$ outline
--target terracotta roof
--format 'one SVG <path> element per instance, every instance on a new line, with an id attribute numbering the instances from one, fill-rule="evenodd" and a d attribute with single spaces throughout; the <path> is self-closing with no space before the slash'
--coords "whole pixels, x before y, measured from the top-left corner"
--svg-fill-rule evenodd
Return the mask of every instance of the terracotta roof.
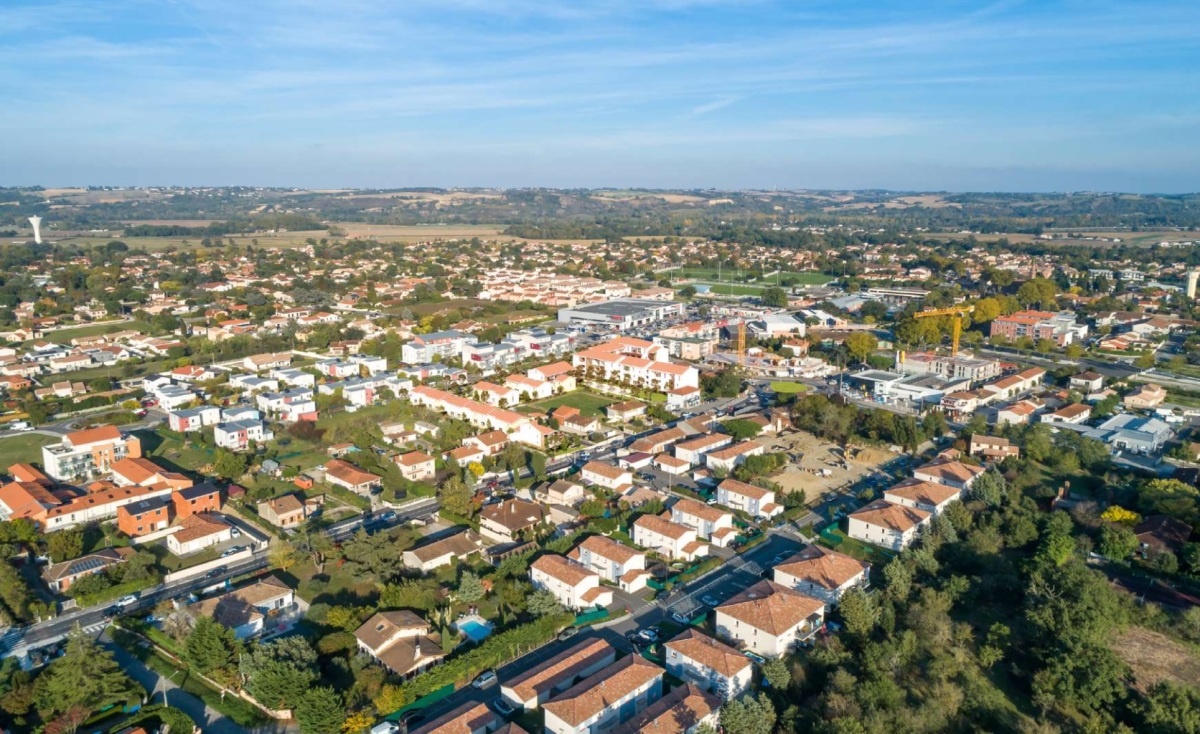
<path id="1" fill-rule="evenodd" d="M 718 485 L 718 489 L 723 489 L 730 493 L 747 497 L 761 501 L 773 492 L 769 490 L 750 484 L 733 479 L 727 478 Z"/>
<path id="2" fill-rule="evenodd" d="M 749 659 L 736 649 L 691 627 L 682 633 L 665 644 L 666 648 L 677 651 L 682 655 L 715 671 L 723 677 L 730 678 L 752 666 Z"/>
<path id="3" fill-rule="evenodd" d="M 901 532 L 905 532 L 917 526 L 930 517 L 930 513 L 923 510 L 890 503 L 885 500 L 877 500 L 850 514 L 850 517 L 865 523 Z"/>
<path id="4" fill-rule="evenodd" d="M 689 498 L 680 498 L 671 508 L 672 512 L 678 511 L 684 514 L 698 518 L 713 523 L 720 521 L 724 516 L 731 516 L 731 513 Z"/>
<path id="5" fill-rule="evenodd" d="M 960 482 L 966 482 L 985 472 L 985 468 L 966 464 L 960 461 L 939 459 L 917 468 L 914 473 L 918 472 L 939 478 Z"/>
<path id="6" fill-rule="evenodd" d="M 117 440 L 121 438 L 121 434 L 118 428 L 112 425 L 106 425 L 67 434 L 64 438 L 64 441 L 69 442 L 72 446 L 77 447 L 91 443 Z"/>
<path id="7" fill-rule="evenodd" d="M 277 516 L 281 516 L 298 512 L 303 512 L 304 506 L 294 494 L 288 494 L 259 503 L 259 505 L 266 505 L 272 508 Z"/>
<path id="8" fill-rule="evenodd" d="M 203 600 L 191 605 L 190 610 L 197 616 L 210 616 L 224 626 L 232 628 L 246 624 L 262 617 L 256 606 L 290 593 L 292 589 L 274 576 L 268 576 L 254 584 Z"/>
<path id="9" fill-rule="evenodd" d="M 610 734 L 684 734 L 694 730 L 701 721 L 709 717 L 720 708 L 722 700 L 690 683 L 674 689 L 628 721 L 612 730 Z"/>
<path id="10" fill-rule="evenodd" d="M 362 470 L 349 463 L 339 459 L 334 459 L 324 464 L 324 469 L 327 476 L 331 476 L 341 481 L 354 486 L 359 486 L 376 482 L 380 480 L 379 476 Z"/>
<path id="11" fill-rule="evenodd" d="M 825 605 L 821 601 L 769 580 L 762 580 L 717 607 L 717 611 L 769 634 L 777 636 L 794 628 L 810 616 L 822 611 Z"/>
<path id="12" fill-rule="evenodd" d="M 42 573 L 43 577 L 51 581 L 56 581 L 82 574 L 94 572 L 99 568 L 107 567 L 124 561 L 136 552 L 135 548 L 127 547 L 103 548 L 94 553 L 84 555 L 78 558 L 62 562 L 48 566 Z"/>
<path id="13" fill-rule="evenodd" d="M 504 687 L 513 690 L 521 701 L 531 700 L 552 689 L 564 680 L 572 680 L 585 670 L 593 666 L 599 661 L 610 655 L 616 656 L 616 651 L 610 643 L 602 639 L 595 638 L 578 642 L 561 653 L 521 673 L 507 682 Z"/>
<path id="14" fill-rule="evenodd" d="M 589 578 L 598 578 L 598 575 L 581 565 L 570 560 L 563 556 L 555 554 L 547 554 L 540 557 L 531 564 L 530 568 L 563 582 L 572 587 L 576 587 L 585 580 Z"/>
<path id="15" fill-rule="evenodd" d="M 413 548 L 409 551 L 419 560 L 423 562 L 431 561 L 444 556 L 448 553 L 458 557 L 464 557 L 481 550 L 482 541 L 474 531 L 466 530 L 424 545 Z"/>
<path id="16" fill-rule="evenodd" d="M 664 670 L 638 655 L 629 655 L 582 681 L 545 704 L 543 708 L 571 726 L 576 727 L 605 709 L 614 706 L 631 693 L 665 674 Z"/>
<path id="17" fill-rule="evenodd" d="M 357 639 L 372 650 L 379 651 L 385 643 L 401 630 L 420 630 L 428 628 L 428 623 L 410 610 L 396 610 L 376 613 L 355 630 L 354 634 Z"/>
<path id="18" fill-rule="evenodd" d="M 114 475 L 118 475 L 138 485 L 145 485 L 154 481 L 163 474 L 166 470 L 149 460 L 141 457 L 126 457 L 112 464 L 111 469 Z"/>
<path id="19" fill-rule="evenodd" d="M 959 498 L 961 490 L 944 484 L 916 479 L 908 479 L 884 491 L 884 498 L 889 499 L 893 496 L 923 504 L 938 506 L 950 499 Z"/>
<path id="20" fill-rule="evenodd" d="M 624 475 L 630 473 L 628 470 L 620 468 L 604 462 L 592 460 L 587 462 L 580 470 L 600 475 L 609 479 L 619 479 Z"/>
<path id="21" fill-rule="evenodd" d="M 517 531 L 541 523 L 545 517 L 545 510 L 540 504 L 514 498 L 493 505 L 485 506 L 480 513 L 481 520 L 485 520 L 499 525 L 511 531 Z"/>
<path id="22" fill-rule="evenodd" d="M 434 461 L 433 457 L 419 451 L 414 451 L 397 456 L 397 462 L 406 466 L 413 466 Z"/>
<path id="23" fill-rule="evenodd" d="M 655 515 L 643 514 L 635 521 L 634 525 L 656 534 L 678 540 L 695 531 L 690 528 Z"/>
<path id="24" fill-rule="evenodd" d="M 174 534 L 175 540 L 180 543 L 184 543 L 221 532 L 230 527 L 228 522 L 216 515 L 208 513 L 199 513 L 187 516 L 179 525 L 181 529 Z"/>
<path id="25" fill-rule="evenodd" d="M 846 555 L 814 545 L 810 545 L 774 568 L 775 570 L 820 587 L 831 590 L 838 588 L 869 570 L 870 564 L 858 560 Z"/>
<path id="26" fill-rule="evenodd" d="M 487 703 L 478 703 L 471 700 L 464 704 L 414 730 L 411 734 L 423 734 L 435 732 L 442 734 L 472 734 L 476 732 L 489 730 L 499 717 L 488 707 Z"/>
<path id="27" fill-rule="evenodd" d="M 127 486 L 93 492 L 85 496 L 76 498 L 67 503 L 48 510 L 47 517 L 55 517 L 67 515 L 79 511 L 116 502 L 125 499 L 147 496 L 161 490 L 156 486 L 149 487 Z"/>
<path id="28" fill-rule="evenodd" d="M 587 538 L 577 546 L 575 553 L 580 549 L 585 549 L 594 554 L 623 565 L 633 558 L 644 555 L 643 553 L 627 546 L 611 538 L 600 535 L 594 535 Z"/>

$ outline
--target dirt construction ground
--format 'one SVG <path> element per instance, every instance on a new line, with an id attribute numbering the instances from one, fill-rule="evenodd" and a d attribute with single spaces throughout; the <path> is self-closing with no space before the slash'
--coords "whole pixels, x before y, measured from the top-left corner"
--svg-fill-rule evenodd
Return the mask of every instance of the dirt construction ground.
<path id="1" fill-rule="evenodd" d="M 800 431 L 780 436 L 763 437 L 758 440 L 771 452 L 783 452 L 789 455 L 789 463 L 783 471 L 770 477 L 785 493 L 802 489 L 810 502 L 828 493 L 834 492 L 875 472 L 880 465 L 896 457 L 894 453 L 877 448 L 852 446 L 850 452 L 852 456 L 847 469 L 842 460 L 841 448 L 809 433 Z M 829 469 L 830 476 L 821 476 L 823 469 Z"/>

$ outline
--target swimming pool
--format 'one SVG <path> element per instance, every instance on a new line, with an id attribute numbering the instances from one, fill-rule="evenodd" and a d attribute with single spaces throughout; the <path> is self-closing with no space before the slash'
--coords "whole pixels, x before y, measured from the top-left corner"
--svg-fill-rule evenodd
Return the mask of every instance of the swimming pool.
<path id="1" fill-rule="evenodd" d="M 477 643 L 489 636 L 493 630 L 492 624 L 478 617 L 470 617 L 458 621 L 456 625 L 460 632 L 472 641 Z"/>

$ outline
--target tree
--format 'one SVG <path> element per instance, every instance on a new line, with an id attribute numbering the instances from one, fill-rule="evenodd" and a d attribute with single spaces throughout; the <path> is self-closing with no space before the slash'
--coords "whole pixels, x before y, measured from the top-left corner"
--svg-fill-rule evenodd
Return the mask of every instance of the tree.
<path id="1" fill-rule="evenodd" d="M 1002 315 L 1002 308 L 999 300 L 991 297 L 981 299 L 975 304 L 975 308 L 971 315 L 973 323 L 989 323 Z"/>
<path id="2" fill-rule="evenodd" d="M 878 340 L 876 336 L 868 331 L 855 331 L 846 338 L 845 344 L 850 355 L 856 362 L 865 363 L 868 357 L 874 353 L 878 347 Z"/>
<path id="3" fill-rule="evenodd" d="M 368 710 L 361 710 L 356 712 L 349 714 L 342 726 L 342 734 L 367 734 L 374 727 L 375 719 Z"/>
<path id="4" fill-rule="evenodd" d="M 1138 546 L 1138 539 L 1130 529 L 1126 527 L 1107 525 L 1100 529 L 1100 541 L 1098 549 L 1103 556 L 1115 560 L 1123 560 L 1131 556 Z"/>
<path id="5" fill-rule="evenodd" d="M 777 718 L 773 704 L 765 694 L 760 693 L 756 696 L 749 695 L 730 701 L 721 707 L 719 719 L 722 728 L 728 734 L 772 734 Z"/>
<path id="6" fill-rule="evenodd" d="M 740 419 L 733 419 L 721 424 L 735 441 L 744 441 L 752 438 L 760 434 L 762 429 L 761 425 L 753 421 Z"/>
<path id="7" fill-rule="evenodd" d="M 697 289 L 692 285 L 688 284 L 679 289 L 678 293 L 681 297 L 686 298 L 690 298 L 694 297 L 697 293 Z"/>
<path id="8" fill-rule="evenodd" d="M 111 653 L 99 647 L 93 639 L 76 626 L 68 639 L 64 655 L 54 660 L 36 680 L 34 693 L 35 705 L 44 718 L 64 715 L 76 708 L 83 710 L 86 716 L 109 704 L 122 702 L 134 698 L 137 687 L 115 662 Z M 74 731 L 68 727 L 62 731 Z"/>
<path id="9" fill-rule="evenodd" d="M 526 608 L 529 613 L 537 617 L 544 617 L 559 614 L 563 611 L 562 605 L 552 592 L 542 589 L 533 592 L 527 599 Z"/>
<path id="10" fill-rule="evenodd" d="M 1176 683 L 1170 680 L 1164 680 L 1154 686 L 1136 707 L 1143 719 L 1145 728 L 1139 729 L 1147 734 L 1200 734 L 1200 691 Z"/>
<path id="11" fill-rule="evenodd" d="M 1163 514 L 1171 516 L 1195 526 L 1198 516 L 1198 503 L 1200 503 L 1200 490 L 1186 483 L 1173 479 L 1154 479 L 1143 484 L 1138 493 L 1138 508 L 1145 514 Z"/>
<path id="12" fill-rule="evenodd" d="M 866 635 L 873 629 L 879 618 L 879 611 L 872 597 L 861 589 L 855 588 L 846 592 L 839 601 L 838 609 L 845 623 L 847 632 L 856 635 Z M 896 561 L 893 561 L 890 565 L 896 565 Z"/>
<path id="13" fill-rule="evenodd" d="M 202 674 L 206 675 L 218 670 L 231 667 L 240 647 L 232 631 L 209 617 L 199 617 L 196 621 L 192 634 L 188 637 L 183 656 L 185 661 L 193 668 Z"/>
<path id="14" fill-rule="evenodd" d="M 341 695 L 331 687 L 320 686 L 308 689 L 295 708 L 295 715 L 303 734 L 340 734 L 345 720 L 345 708 Z"/>
<path id="15" fill-rule="evenodd" d="M 439 490 L 442 508 L 448 512 L 463 518 L 469 518 L 473 513 L 472 494 L 460 477 L 449 477 Z"/>
<path id="16" fill-rule="evenodd" d="M 763 305 L 767 307 L 778 308 L 786 308 L 788 305 L 788 294 L 782 287 L 769 287 L 764 289 L 760 293 L 760 299 Z"/>
<path id="17" fill-rule="evenodd" d="M 786 662 L 780 657 L 772 657 L 767 659 L 766 663 L 762 667 L 762 671 L 764 678 L 771 688 L 777 691 L 781 692 L 787 689 L 790 684 L 792 679 L 791 674 Z"/>
<path id="18" fill-rule="evenodd" d="M 47 538 L 47 549 L 52 561 L 58 563 L 77 558 L 83 554 L 83 531 L 77 528 L 73 528 L 50 533 Z"/>
<path id="19" fill-rule="evenodd" d="M 482 599 L 485 595 L 486 591 L 482 582 L 478 575 L 470 571 L 464 571 L 460 579 L 457 594 L 460 601 L 470 604 Z"/>
<path id="20" fill-rule="evenodd" d="M 214 455 L 213 471 L 222 478 L 233 479 L 241 476 L 246 472 L 247 461 L 246 457 L 240 454 L 229 451 L 219 447 Z"/>
<path id="21" fill-rule="evenodd" d="M 302 556 L 290 541 L 280 538 L 276 538 L 271 541 L 268 554 L 268 561 L 271 567 L 286 572 L 302 560 Z"/>

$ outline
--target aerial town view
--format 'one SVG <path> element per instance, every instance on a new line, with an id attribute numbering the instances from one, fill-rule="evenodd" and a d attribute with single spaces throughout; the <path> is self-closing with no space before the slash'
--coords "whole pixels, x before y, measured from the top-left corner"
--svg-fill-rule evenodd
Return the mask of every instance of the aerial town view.
<path id="1" fill-rule="evenodd" d="M 1200 734 L 1200 199 L 1199 6 L 1188 2 L 1024 4 L 679 0 L 473 3 L 13 0 L 0 6 L 7 110 L 0 177 L 0 734 L 934 734 Z"/>

